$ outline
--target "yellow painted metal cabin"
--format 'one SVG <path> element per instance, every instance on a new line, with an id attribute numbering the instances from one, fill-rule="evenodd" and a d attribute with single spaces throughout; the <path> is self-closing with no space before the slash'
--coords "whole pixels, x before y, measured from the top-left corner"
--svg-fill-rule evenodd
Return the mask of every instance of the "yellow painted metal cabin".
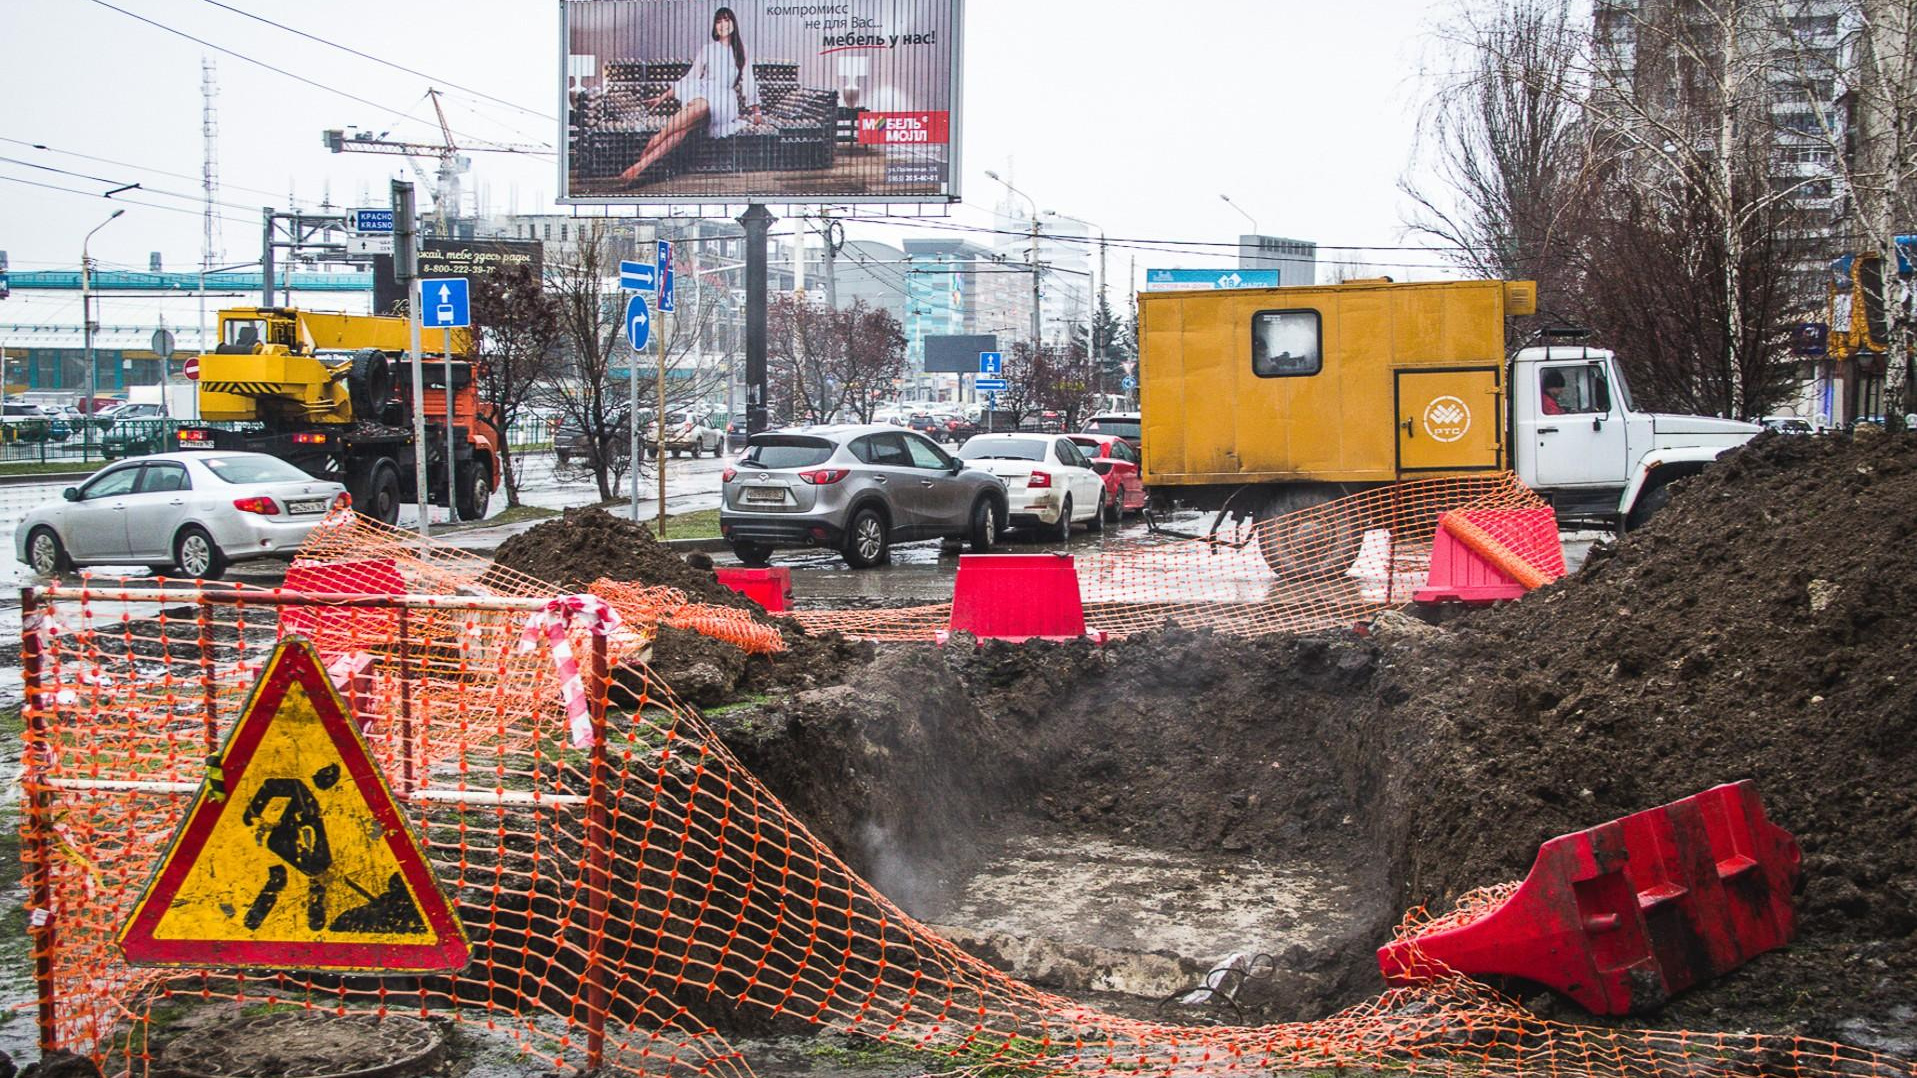
<path id="1" fill-rule="evenodd" d="M 1505 318 L 1535 313 L 1535 283 L 1482 281 L 1395 283 L 1379 280 L 1310 287 L 1143 293 L 1138 296 L 1144 480 L 1149 485 L 1179 488 L 1292 482 L 1385 483 L 1404 476 L 1493 470 L 1505 467 Z"/>

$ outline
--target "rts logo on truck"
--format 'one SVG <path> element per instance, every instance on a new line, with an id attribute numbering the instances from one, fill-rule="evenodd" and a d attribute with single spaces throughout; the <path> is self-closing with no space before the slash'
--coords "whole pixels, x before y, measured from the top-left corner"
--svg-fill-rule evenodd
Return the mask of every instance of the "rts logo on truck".
<path id="1" fill-rule="evenodd" d="M 1422 419 L 1425 431 L 1435 440 L 1442 443 L 1450 443 L 1459 440 L 1470 430 L 1471 414 L 1464 402 L 1456 396 L 1445 395 L 1433 399 L 1425 408 Z"/>

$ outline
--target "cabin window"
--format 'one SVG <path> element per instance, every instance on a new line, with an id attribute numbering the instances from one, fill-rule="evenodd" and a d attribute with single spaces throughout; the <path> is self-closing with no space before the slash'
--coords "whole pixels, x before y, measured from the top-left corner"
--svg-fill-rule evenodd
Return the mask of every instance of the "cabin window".
<path id="1" fill-rule="evenodd" d="M 1282 377 L 1315 375 L 1322 369 L 1322 339 L 1320 314 L 1314 310 L 1257 311 L 1251 320 L 1253 373 L 1260 377 Z"/>

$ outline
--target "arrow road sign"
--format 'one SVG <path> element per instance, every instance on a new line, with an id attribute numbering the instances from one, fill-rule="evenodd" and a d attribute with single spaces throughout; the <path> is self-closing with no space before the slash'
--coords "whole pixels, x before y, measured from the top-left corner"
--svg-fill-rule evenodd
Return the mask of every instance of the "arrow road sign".
<path id="1" fill-rule="evenodd" d="M 634 294 L 629 300 L 625 315 L 625 323 L 630 346 L 635 352 L 642 351 L 648 343 L 650 338 L 651 315 L 643 294 Z"/>
<path id="2" fill-rule="evenodd" d="M 981 377 L 974 380 L 975 389 L 993 391 L 1005 390 L 1007 386 L 1007 380 L 1000 378 L 991 378 Z"/>
<path id="3" fill-rule="evenodd" d="M 1002 353 L 991 351 L 979 352 L 979 374 L 984 375 L 996 376 L 1002 374 L 1003 368 L 1003 362 Z"/>
<path id="4" fill-rule="evenodd" d="M 454 328 L 467 327 L 471 325 L 468 283 L 467 278 L 428 278 L 419 280 L 419 300 L 420 324 L 425 328 Z"/>
<path id="5" fill-rule="evenodd" d="M 654 266 L 646 263 L 630 261 L 620 261 L 620 286 L 622 290 L 645 292 L 653 291 L 656 284 L 656 271 Z"/>
<path id="6" fill-rule="evenodd" d="M 671 312 L 675 310 L 674 279 L 671 258 L 671 243 L 667 241 L 657 241 L 656 268 L 659 281 L 659 310 L 663 312 Z"/>

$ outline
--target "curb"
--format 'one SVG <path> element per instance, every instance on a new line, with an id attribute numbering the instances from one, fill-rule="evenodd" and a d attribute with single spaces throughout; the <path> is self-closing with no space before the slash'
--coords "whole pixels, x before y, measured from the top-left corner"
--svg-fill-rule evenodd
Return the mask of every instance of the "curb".
<path id="1" fill-rule="evenodd" d="M 675 539 L 661 541 L 661 545 L 678 552 L 721 552 L 730 550 L 730 545 L 724 538 L 709 538 Z"/>

